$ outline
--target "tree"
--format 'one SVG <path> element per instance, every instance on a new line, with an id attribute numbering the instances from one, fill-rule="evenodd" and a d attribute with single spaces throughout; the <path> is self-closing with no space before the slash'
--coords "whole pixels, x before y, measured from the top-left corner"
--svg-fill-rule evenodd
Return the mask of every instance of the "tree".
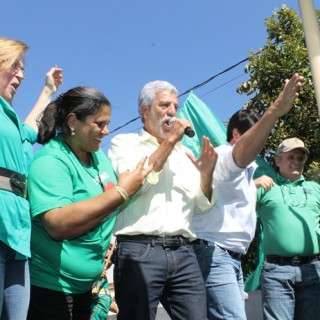
<path id="1" fill-rule="evenodd" d="M 275 10 L 270 18 L 265 21 L 268 36 L 264 47 L 255 52 L 249 51 L 249 61 L 245 68 L 245 72 L 249 75 L 248 80 L 239 85 L 236 92 L 252 96 L 243 108 L 255 109 L 262 114 L 276 98 L 283 87 L 286 79 L 290 78 L 295 72 L 304 76 L 304 83 L 294 107 L 288 114 L 277 121 L 260 156 L 266 160 L 270 165 L 274 166 L 274 154 L 277 147 L 283 140 L 294 136 L 299 138 L 305 142 L 310 151 L 304 174 L 306 178 L 320 182 L 320 148 L 318 147 L 320 138 L 320 124 L 308 54 L 305 42 L 302 23 L 296 12 L 283 5 L 280 10 Z M 256 267 L 257 249 L 255 238 L 242 262 L 245 277 Z M 320 15 L 317 10 L 318 20 Z"/>
<path id="2" fill-rule="evenodd" d="M 281 9 L 273 12 L 272 16 L 266 19 L 265 24 L 267 28 L 268 37 L 264 48 L 258 50 L 257 54 L 250 50 L 249 61 L 245 68 L 245 72 L 249 74 L 249 79 L 241 84 L 236 91 L 241 94 L 254 95 L 247 103 L 244 107 L 256 109 L 262 114 L 276 98 L 284 85 L 285 79 L 290 78 L 295 72 L 304 76 L 304 82 L 298 99 L 296 99 L 294 107 L 289 114 L 281 118 L 277 121 L 264 149 L 262 150 L 261 155 L 267 162 L 273 165 L 274 152 L 281 141 L 287 138 L 295 136 L 304 141 L 309 148 L 311 152 L 308 158 L 305 171 L 306 177 L 311 175 L 315 178 L 319 179 L 319 170 L 317 173 L 317 163 L 320 159 L 320 148 L 318 148 L 320 137 L 320 124 L 311 71 L 303 30 L 302 22 L 299 18 L 296 12 L 283 5 Z M 319 18 L 319 10 L 317 14 Z"/>

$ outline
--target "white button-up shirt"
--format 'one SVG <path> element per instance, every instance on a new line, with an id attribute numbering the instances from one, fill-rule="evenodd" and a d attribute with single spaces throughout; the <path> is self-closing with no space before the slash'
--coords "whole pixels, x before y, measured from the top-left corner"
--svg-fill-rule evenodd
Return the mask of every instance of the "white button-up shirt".
<path id="1" fill-rule="evenodd" d="M 179 142 L 175 146 L 160 172 L 151 172 L 145 181 L 141 189 L 121 209 L 117 219 L 114 231 L 115 235 L 130 235 L 143 234 L 165 236 L 182 235 L 187 238 L 191 239 L 195 239 L 195 235 L 192 229 L 191 223 L 192 217 L 196 207 L 202 212 L 204 212 L 212 207 L 215 201 L 215 194 L 213 191 L 211 201 L 208 200 L 200 188 L 200 173 L 189 159 L 185 153 L 187 149 Z M 113 164 L 114 170 L 118 174 L 127 170 L 134 170 L 139 160 L 144 156 L 149 156 L 160 146 L 155 138 L 142 129 L 139 133 L 121 134 L 114 137 L 111 141 L 111 145 L 108 154 Z M 148 159 L 145 163 L 147 167 Z"/>

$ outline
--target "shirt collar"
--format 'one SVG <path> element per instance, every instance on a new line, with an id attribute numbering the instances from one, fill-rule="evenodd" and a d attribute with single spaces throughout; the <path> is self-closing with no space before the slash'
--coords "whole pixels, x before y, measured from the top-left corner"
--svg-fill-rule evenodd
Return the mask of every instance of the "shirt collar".
<path id="1" fill-rule="evenodd" d="M 305 180 L 304 176 L 302 174 L 296 181 L 292 182 L 288 179 L 283 177 L 280 173 L 277 173 L 277 178 L 276 176 L 277 183 L 281 185 L 284 184 L 290 184 L 295 185 L 302 184 Z"/>

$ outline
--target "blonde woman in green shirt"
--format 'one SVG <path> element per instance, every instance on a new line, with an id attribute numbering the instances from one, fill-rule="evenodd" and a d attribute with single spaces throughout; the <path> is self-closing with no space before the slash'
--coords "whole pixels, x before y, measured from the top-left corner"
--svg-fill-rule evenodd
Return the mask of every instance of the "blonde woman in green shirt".
<path id="1" fill-rule="evenodd" d="M 25 198 L 25 183 L 28 172 L 28 168 L 33 154 L 31 145 L 36 142 L 37 134 L 36 117 L 48 103 L 62 81 L 62 69 L 55 67 L 51 68 L 47 74 L 45 84 L 34 107 L 24 122 L 21 121 L 12 106 L 13 99 L 24 79 L 24 55 L 28 48 L 27 44 L 16 40 L 0 37 L 0 150 L 1 154 L 0 159 L 0 319 L 25 319 L 29 302 L 29 276 L 28 259 L 30 255 L 30 247 L 31 225 L 28 201 Z"/>

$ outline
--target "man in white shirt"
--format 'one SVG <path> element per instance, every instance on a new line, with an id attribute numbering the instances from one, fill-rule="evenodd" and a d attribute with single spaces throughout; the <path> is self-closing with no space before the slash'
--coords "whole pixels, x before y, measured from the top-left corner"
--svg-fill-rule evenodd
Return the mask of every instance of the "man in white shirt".
<path id="1" fill-rule="evenodd" d="M 218 160 L 215 167 L 213 181 L 218 200 L 215 206 L 205 215 L 194 215 L 193 226 L 198 238 L 194 243 L 194 248 L 204 279 L 207 293 L 208 319 L 225 319 L 242 320 L 246 318 L 243 295 L 244 289 L 243 276 L 241 266 L 241 256 L 246 252 L 255 234 L 256 216 L 255 208 L 256 202 L 256 187 L 253 180 L 253 176 L 256 166 L 253 162 L 263 147 L 271 131 L 276 120 L 290 111 L 301 86 L 303 78 L 296 73 L 291 79 L 286 81 L 285 87 L 273 104 L 267 109 L 259 121 L 259 114 L 244 110 L 240 110 L 233 115 L 228 123 L 227 136 L 228 144 L 215 149 L 218 154 Z"/>
<path id="2" fill-rule="evenodd" d="M 169 312 L 174 319 L 187 320 L 197 320 L 206 319 L 206 304 L 204 283 L 191 243 L 196 237 L 191 227 L 192 216 L 196 208 L 203 213 L 214 205 L 215 195 L 212 186 L 213 171 L 217 157 L 213 147 L 208 138 L 204 137 L 201 156 L 197 160 L 189 150 L 182 145 L 181 140 L 190 123 L 184 119 L 176 119 L 178 107 L 178 91 L 173 85 L 165 81 L 153 81 L 144 86 L 139 97 L 139 113 L 144 126 L 140 133 L 120 134 L 112 139 L 109 154 L 117 174 L 130 170 L 143 155 L 148 157 L 147 164 L 153 164 L 153 170 L 145 181 L 140 191 L 124 205 L 117 219 L 115 230 L 117 241 L 114 272 L 115 296 L 119 309 L 118 319 L 154 320 L 160 299 L 164 299 Z"/>

